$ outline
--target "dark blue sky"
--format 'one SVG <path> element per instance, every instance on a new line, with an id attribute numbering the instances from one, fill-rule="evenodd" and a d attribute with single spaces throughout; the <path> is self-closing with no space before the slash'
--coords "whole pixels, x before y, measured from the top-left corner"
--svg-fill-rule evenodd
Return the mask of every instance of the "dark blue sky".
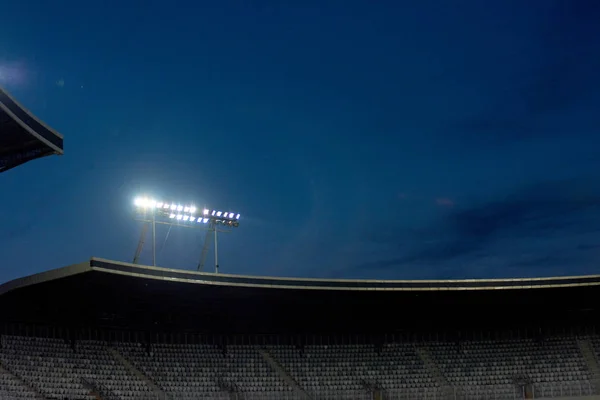
<path id="1" fill-rule="evenodd" d="M 241 227 L 220 240 L 221 272 L 324 277 L 405 278 L 507 277 L 599 273 L 600 249 L 600 7 L 596 1 L 300 1 L 70 1 L 1 1 L 0 48 L 0 82 L 29 109 L 65 136 L 65 155 L 31 162 L 0 176 L 0 281 L 83 261 L 92 256 L 131 261 L 141 226 L 132 220 L 132 200 L 139 192 L 242 212 Z M 158 229 L 158 265 L 194 269 L 204 233 L 173 228 L 165 244 L 166 230 Z M 150 263 L 149 246 L 141 261 Z"/>

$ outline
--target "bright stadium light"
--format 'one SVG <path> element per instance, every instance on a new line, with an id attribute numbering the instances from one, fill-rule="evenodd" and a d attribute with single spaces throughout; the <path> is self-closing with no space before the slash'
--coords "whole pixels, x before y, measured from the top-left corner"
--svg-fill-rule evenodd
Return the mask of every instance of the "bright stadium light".
<path id="1" fill-rule="evenodd" d="M 207 230 L 201 255 L 198 270 L 203 269 L 210 241 L 214 236 L 215 262 L 215 272 L 218 272 L 218 251 L 217 232 L 228 232 L 227 228 L 235 228 L 239 226 L 240 214 L 229 210 L 213 209 L 204 207 L 200 210 L 192 203 L 168 201 L 147 196 L 140 196 L 135 198 L 133 202 L 136 213 L 136 219 L 145 222 L 133 262 L 137 263 L 144 244 L 145 236 L 148 227 L 152 226 L 153 265 L 156 265 L 155 243 L 156 239 L 156 224 L 206 229 Z M 226 230 L 218 229 L 224 227 Z"/>
<path id="2" fill-rule="evenodd" d="M 157 219 L 163 218 L 174 219 L 185 222 L 204 223 L 202 224 L 213 223 L 230 227 L 239 227 L 240 214 L 235 212 L 204 208 L 202 211 L 203 218 L 199 218 L 197 214 L 198 210 L 196 206 L 192 204 L 185 204 L 174 202 L 166 202 L 147 197 L 138 197 L 134 199 L 134 204 L 138 213 L 143 215 L 154 214 Z"/>

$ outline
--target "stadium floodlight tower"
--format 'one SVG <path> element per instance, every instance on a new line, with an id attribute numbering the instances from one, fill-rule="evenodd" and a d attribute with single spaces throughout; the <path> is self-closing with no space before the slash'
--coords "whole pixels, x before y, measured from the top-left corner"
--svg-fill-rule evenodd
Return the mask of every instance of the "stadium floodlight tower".
<path id="1" fill-rule="evenodd" d="M 136 219 L 144 223 L 134 258 L 132 263 L 137 264 L 144 245 L 147 230 L 152 227 L 152 254 L 153 266 L 156 266 L 156 224 L 160 224 L 190 228 L 205 229 L 206 233 L 199 263 L 197 269 L 202 272 L 204 266 L 210 242 L 214 236 L 215 268 L 215 273 L 219 273 L 218 254 L 218 232 L 230 232 L 230 228 L 235 228 L 239 226 L 240 213 L 228 212 L 215 209 L 204 208 L 200 210 L 194 205 L 183 205 L 177 202 L 162 201 L 147 197 L 137 197 L 134 201 L 136 213 Z"/>

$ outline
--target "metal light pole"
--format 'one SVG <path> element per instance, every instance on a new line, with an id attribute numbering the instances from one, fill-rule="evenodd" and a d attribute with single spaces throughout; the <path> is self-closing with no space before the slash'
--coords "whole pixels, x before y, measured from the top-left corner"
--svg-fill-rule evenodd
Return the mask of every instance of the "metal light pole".
<path id="1" fill-rule="evenodd" d="M 152 210 L 152 245 L 153 257 L 152 255 L 153 266 L 156 266 L 156 213 L 154 207 Z"/>
<path id="2" fill-rule="evenodd" d="M 136 209 L 136 219 L 144 223 L 134 258 L 132 263 L 137 264 L 145 242 L 145 238 L 148 228 L 152 225 L 152 265 L 156 267 L 156 224 L 194 228 L 207 229 L 200 258 L 197 269 L 202 272 L 211 240 L 214 240 L 215 262 L 215 273 L 219 273 L 218 246 L 218 232 L 230 232 L 229 228 L 234 228 L 239 226 L 240 215 L 232 212 L 225 212 L 214 209 L 203 209 L 198 213 L 196 207 L 192 205 L 184 206 L 178 203 L 166 202 L 144 197 L 137 197 L 134 202 Z"/>
<path id="3" fill-rule="evenodd" d="M 217 232 L 218 234 L 218 230 L 215 225 L 214 234 L 214 247 L 215 255 L 214 253 L 215 263 L 215 273 L 218 273 L 219 266 L 218 261 L 218 237 Z"/>

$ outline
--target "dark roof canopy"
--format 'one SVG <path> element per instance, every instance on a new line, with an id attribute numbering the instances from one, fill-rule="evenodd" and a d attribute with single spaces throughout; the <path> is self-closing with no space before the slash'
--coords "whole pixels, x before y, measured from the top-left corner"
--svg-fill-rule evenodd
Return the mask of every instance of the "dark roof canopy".
<path id="1" fill-rule="evenodd" d="M 293 332 L 353 332 L 401 330 L 410 327 L 443 327 L 472 325 L 485 326 L 543 322 L 576 319 L 581 323 L 583 315 L 597 320 L 599 306 L 597 299 L 600 294 L 600 276 L 591 276 L 495 280 L 397 281 L 353 280 L 324 280 L 260 277 L 205 273 L 136 265 L 93 258 L 87 262 L 11 281 L 0 286 L 0 313 L 5 321 L 139 329 L 156 328 L 199 332 L 258 333 Z"/>
<path id="2" fill-rule="evenodd" d="M 54 154 L 63 154 L 63 137 L 58 133 L 45 125 L 13 99 L 7 92 L 0 88 L 0 173 L 35 159 Z"/>

